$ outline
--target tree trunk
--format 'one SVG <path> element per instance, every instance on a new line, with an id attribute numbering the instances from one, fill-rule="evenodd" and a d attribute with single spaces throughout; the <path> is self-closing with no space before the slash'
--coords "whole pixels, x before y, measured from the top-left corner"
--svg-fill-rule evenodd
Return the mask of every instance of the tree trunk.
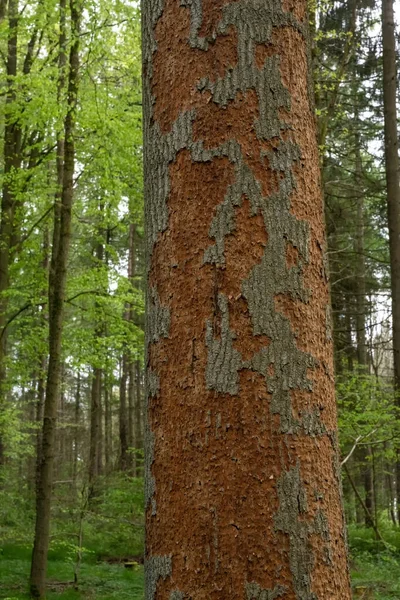
<path id="1" fill-rule="evenodd" d="M 46 570 L 50 528 L 50 514 L 52 490 L 57 408 L 60 387 L 61 353 L 65 292 L 67 275 L 67 264 L 71 233 L 75 155 L 75 146 L 74 141 L 79 69 L 79 30 L 81 9 L 78 0 L 70 0 L 71 14 L 71 33 L 72 39 L 69 64 L 67 110 L 64 135 L 65 143 L 62 193 L 60 207 L 60 221 L 59 228 L 55 228 L 55 233 L 60 235 L 53 245 L 49 283 L 49 355 L 42 439 L 41 463 L 39 467 L 36 503 L 36 516 L 34 544 L 31 567 L 30 585 L 31 597 L 40 599 L 45 597 Z M 61 1 L 61 15 L 65 14 L 65 4 Z"/>
<path id="2" fill-rule="evenodd" d="M 366 333 L 366 280 L 364 218 L 364 196 L 362 176 L 362 160 L 359 134 L 356 132 L 355 147 L 355 180 L 357 199 L 356 241 L 355 246 L 357 260 L 356 289 L 356 326 L 357 348 L 357 358 L 360 371 L 363 373 L 367 373 L 367 356 Z M 355 116 L 356 123 L 358 120 L 358 112 Z"/>
<path id="3" fill-rule="evenodd" d="M 73 448 L 74 446 L 73 455 L 73 477 L 74 489 L 77 490 L 78 472 L 79 449 L 80 443 L 80 425 L 81 403 L 81 375 L 79 370 L 77 376 L 75 397 L 74 420 L 74 441 Z"/>
<path id="4" fill-rule="evenodd" d="M 120 448 L 120 455 L 119 466 L 122 471 L 128 470 L 129 466 L 128 437 L 129 428 L 128 423 L 127 396 L 128 363 L 125 352 L 122 359 L 119 393 L 119 426 Z"/>
<path id="5" fill-rule="evenodd" d="M 135 365 L 135 379 L 136 384 L 134 426 L 134 445 L 137 450 L 143 450 L 143 397 L 141 381 L 142 381 L 142 372 L 140 360 L 137 360 Z M 138 477 L 143 476 L 143 461 L 138 459 L 138 455 L 137 453 L 136 466 L 136 476 Z M 133 377 L 134 373 L 131 371 L 131 377 Z"/>
<path id="6" fill-rule="evenodd" d="M 383 62 L 383 85 L 384 107 L 386 176 L 389 237 L 391 276 L 393 338 L 394 380 L 397 406 L 400 407 L 400 192 L 398 143 L 397 114 L 396 100 L 397 94 L 397 80 L 396 51 L 393 8 L 393 0 L 382 0 Z M 396 466 L 398 519 L 400 523 L 400 451 L 399 449 Z"/>
<path id="7" fill-rule="evenodd" d="M 6 396 L 5 383 L 6 374 L 5 361 L 7 338 L 7 313 L 8 299 L 5 293 L 9 284 L 10 254 L 15 224 L 16 199 L 15 195 L 16 187 L 15 174 L 19 170 L 21 162 L 21 145 L 22 133 L 18 118 L 14 116 L 13 106 L 16 100 L 15 79 L 17 75 L 18 57 L 18 0 L 9 0 L 8 7 L 8 18 L 9 26 L 6 67 L 7 71 L 7 82 L 6 105 L 4 135 L 4 179 L 1 203 L 0 240 L 0 411 L 4 410 L 3 405 Z M 0 467 L 5 464 L 4 432 L 0 430 Z M 0 9 L 5 11 L 4 2 Z"/>
<path id="8" fill-rule="evenodd" d="M 102 369 L 98 368 L 95 368 L 93 373 L 91 395 L 90 428 L 90 440 L 89 463 L 89 485 L 91 489 L 96 479 L 102 472 L 101 434 L 102 432 L 101 422 L 102 418 L 102 405 L 101 401 L 102 379 Z"/>
<path id="9" fill-rule="evenodd" d="M 109 378 L 107 374 L 104 379 L 104 413 L 105 421 L 104 425 L 105 433 L 105 468 L 107 473 L 111 472 L 112 462 L 112 454 L 113 450 L 112 445 L 112 410 L 111 406 L 112 390 L 110 390 Z"/>
<path id="10" fill-rule="evenodd" d="M 145 138 L 145 182 L 148 270 L 147 319 L 147 372 L 148 418 L 146 438 L 146 599 L 198 598 L 235 600 L 286 597 L 349 600 L 351 596 L 347 562 L 338 455 L 330 309 L 325 254 L 325 237 L 308 46 L 306 0 L 183 2 L 143 2 L 143 31 Z"/>

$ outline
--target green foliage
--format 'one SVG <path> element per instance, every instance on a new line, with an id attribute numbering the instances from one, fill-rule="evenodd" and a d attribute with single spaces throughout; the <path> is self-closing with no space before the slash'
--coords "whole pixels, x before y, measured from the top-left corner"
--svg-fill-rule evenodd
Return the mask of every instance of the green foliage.
<path id="1" fill-rule="evenodd" d="M 79 600 L 84 598 L 90 600 L 123 600 L 124 598 L 132 600 L 143 600 L 143 570 L 139 566 L 135 569 L 125 569 L 123 565 L 109 565 L 105 563 L 87 564 L 82 565 L 80 583 L 76 591 L 71 583 L 71 574 L 70 567 L 64 562 L 50 560 L 48 568 L 48 575 L 49 579 L 47 600 Z M 0 564 L 0 597 L 9 600 L 19 600 L 28 599 L 29 595 L 25 592 L 30 566 L 29 561 L 23 558 L 15 559 L 1 559 Z"/>
<path id="2" fill-rule="evenodd" d="M 393 443 L 398 441 L 398 422 L 396 418 L 399 409 L 395 406 L 393 390 L 391 386 L 373 376 L 360 373 L 355 371 L 347 374 L 339 379 L 336 385 L 339 411 L 339 427 L 341 444 L 343 456 L 347 455 L 356 443 L 358 448 L 366 445 L 377 444 L 379 453 L 384 451 L 387 458 L 394 459 Z"/>

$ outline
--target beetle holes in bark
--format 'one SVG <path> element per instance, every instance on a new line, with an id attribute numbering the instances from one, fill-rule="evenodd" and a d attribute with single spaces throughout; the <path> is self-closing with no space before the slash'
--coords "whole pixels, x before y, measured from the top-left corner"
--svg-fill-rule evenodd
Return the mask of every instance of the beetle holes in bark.
<path id="1" fill-rule="evenodd" d="M 143 28 L 145 131 L 145 181 L 148 258 L 147 365 L 148 408 L 146 488 L 147 526 L 146 600 L 350 599 L 337 457 L 335 404 L 329 302 L 319 164 L 309 78 L 305 1 L 257 0 L 222 1 L 218 0 L 160 0 L 144 3 Z"/>

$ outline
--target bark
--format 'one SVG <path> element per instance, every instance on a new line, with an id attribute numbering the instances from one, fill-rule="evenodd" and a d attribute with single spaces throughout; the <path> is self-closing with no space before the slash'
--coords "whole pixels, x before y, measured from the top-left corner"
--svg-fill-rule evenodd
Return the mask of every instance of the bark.
<path id="1" fill-rule="evenodd" d="M 350 593 L 337 447 L 332 337 L 318 152 L 309 67 L 306 0 L 226 0 L 179 2 L 143 2 L 146 230 L 148 265 L 147 320 L 146 531 L 146 600 L 203 598 L 236 600 L 280 597 L 327 600 L 350 600 Z"/>
<path id="2" fill-rule="evenodd" d="M 50 514 L 52 490 L 57 408 L 60 388 L 61 348 L 66 281 L 67 277 L 67 265 L 71 233 L 71 217 L 72 213 L 75 154 L 75 124 L 79 69 L 79 31 L 81 7 L 78 1 L 70 0 L 72 39 L 69 62 L 67 110 L 64 135 L 65 143 L 62 193 L 60 207 L 60 222 L 58 230 L 59 236 L 53 246 L 49 284 L 49 356 L 44 413 L 41 460 L 39 468 L 36 501 L 36 513 L 35 534 L 30 577 L 30 590 L 32 598 L 45 598 L 46 569 L 50 529 Z M 61 3 L 61 14 L 64 7 Z"/>
<path id="3" fill-rule="evenodd" d="M 383 62 L 383 86 L 384 108 L 386 177 L 389 235 L 391 277 L 392 307 L 393 345 L 394 373 L 394 380 L 397 406 L 400 407 L 400 189 L 399 170 L 400 166 L 398 151 L 397 109 L 396 105 L 397 83 L 396 51 L 393 6 L 393 0 L 382 0 Z M 397 499 L 400 500 L 400 450 L 397 459 L 396 471 L 397 487 Z M 400 523 L 400 502 L 397 502 L 398 510 L 398 520 Z"/>

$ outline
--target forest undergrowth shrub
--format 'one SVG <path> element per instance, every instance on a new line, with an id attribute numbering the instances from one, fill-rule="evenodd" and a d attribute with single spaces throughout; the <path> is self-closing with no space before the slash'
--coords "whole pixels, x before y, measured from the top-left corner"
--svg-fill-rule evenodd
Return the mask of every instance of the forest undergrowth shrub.
<path id="1" fill-rule="evenodd" d="M 80 552 L 83 562 L 93 562 L 105 558 L 116 559 L 142 555 L 144 543 L 144 489 L 143 478 L 137 478 L 118 473 L 100 478 L 96 483 L 96 495 L 88 502 L 87 493 L 87 485 L 83 484 L 79 487 L 63 486 L 55 489 L 49 555 L 49 560 L 74 563 Z M 29 559 L 32 552 L 34 520 L 34 495 L 24 488 L 12 494 L 7 487 L 0 491 L 0 557 L 24 560 Z"/>

